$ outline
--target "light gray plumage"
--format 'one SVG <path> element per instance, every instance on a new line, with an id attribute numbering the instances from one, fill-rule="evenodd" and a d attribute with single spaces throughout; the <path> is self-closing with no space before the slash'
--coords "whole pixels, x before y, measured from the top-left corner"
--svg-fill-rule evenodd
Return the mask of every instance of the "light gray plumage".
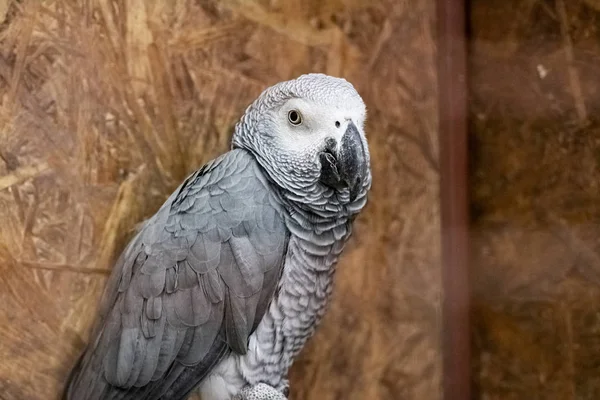
<path id="1" fill-rule="evenodd" d="M 195 172 L 174 192 L 155 215 L 145 223 L 120 256 L 109 279 L 89 344 L 71 373 L 63 399 L 73 400 L 183 400 L 198 386 L 204 400 L 275 399 L 275 394 L 287 392 L 287 371 L 323 316 L 331 290 L 335 265 L 351 232 L 353 220 L 364 206 L 371 183 L 368 148 L 363 131 L 366 114 L 365 104 L 349 82 L 321 74 L 309 74 L 267 88 L 249 108 L 236 126 L 231 150 Z"/>

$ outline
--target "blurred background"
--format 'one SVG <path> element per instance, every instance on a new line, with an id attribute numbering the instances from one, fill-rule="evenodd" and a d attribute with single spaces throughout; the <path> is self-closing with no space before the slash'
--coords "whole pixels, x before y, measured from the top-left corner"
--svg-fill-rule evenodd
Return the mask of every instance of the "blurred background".
<path id="1" fill-rule="evenodd" d="M 471 181 L 471 278 L 473 319 L 472 364 L 474 397 L 484 399 L 599 399 L 600 392 L 600 193 L 600 2 L 596 0 L 471 0 L 469 8 L 469 110 Z"/>
<path id="2" fill-rule="evenodd" d="M 441 386 L 440 311 L 441 306 L 435 7 L 434 0 L 291 0 L 153 0 L 0 0 L 0 397 L 4 400 L 57 400 L 67 374 L 86 341 L 99 296 L 113 262 L 129 238 L 135 224 L 152 215 L 187 174 L 228 149 L 232 127 L 247 106 L 266 86 L 309 72 L 322 72 L 348 78 L 362 95 L 369 109 L 367 129 L 371 152 L 374 183 L 369 205 L 358 221 L 354 236 L 339 265 L 334 301 L 323 323 L 291 371 L 291 399 L 439 399 Z M 489 112 L 491 105 L 484 100 L 490 89 L 482 85 L 478 113 Z M 481 128 L 480 146 L 499 140 Z M 552 64 L 546 64 L 551 79 L 556 73 Z M 481 214 L 479 227 L 484 230 L 486 218 Z M 554 54 L 556 65 L 562 65 L 560 55 Z M 505 228 L 504 237 L 513 234 Z"/>

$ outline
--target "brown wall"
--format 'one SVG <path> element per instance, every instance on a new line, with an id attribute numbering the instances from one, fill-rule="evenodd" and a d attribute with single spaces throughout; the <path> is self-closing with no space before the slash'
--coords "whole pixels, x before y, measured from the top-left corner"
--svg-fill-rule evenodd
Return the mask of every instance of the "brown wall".
<path id="1" fill-rule="evenodd" d="M 0 360 L 0 391 L 2 399 L 56 399 L 66 374 L 86 339 L 98 297 L 112 262 L 138 222 L 151 215 L 186 174 L 227 149 L 232 126 L 249 102 L 267 85 L 314 70 L 347 77 L 360 90 L 369 108 L 368 132 L 374 169 L 374 185 L 369 206 L 359 221 L 354 240 L 341 262 L 335 299 L 321 329 L 292 370 L 292 390 L 294 399 L 436 399 L 440 397 L 440 306 L 438 160 L 434 12 L 433 0 L 392 1 L 220 1 L 53 1 L 24 0 L 0 11 L 0 130 Z"/>
<path id="2" fill-rule="evenodd" d="M 474 299 L 473 379 L 480 399 L 600 399 L 600 379 L 598 375 L 600 348 L 600 289 L 600 119 L 600 3 L 595 0 L 522 1 L 518 0 L 473 0 L 471 4 L 470 79 L 471 162 L 472 234 L 472 284 Z"/>

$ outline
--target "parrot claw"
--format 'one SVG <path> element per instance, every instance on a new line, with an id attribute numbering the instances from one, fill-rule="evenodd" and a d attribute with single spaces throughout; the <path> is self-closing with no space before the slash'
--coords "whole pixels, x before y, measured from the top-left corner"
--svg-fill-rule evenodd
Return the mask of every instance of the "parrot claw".
<path id="1" fill-rule="evenodd" d="M 246 387 L 239 392 L 232 400 L 288 400 L 285 394 L 271 386 L 264 383 L 260 383 L 255 385 Z"/>

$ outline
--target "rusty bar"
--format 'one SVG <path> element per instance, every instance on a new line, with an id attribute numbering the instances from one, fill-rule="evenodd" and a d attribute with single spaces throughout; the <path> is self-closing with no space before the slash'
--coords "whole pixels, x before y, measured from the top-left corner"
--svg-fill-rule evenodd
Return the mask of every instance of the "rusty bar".
<path id="1" fill-rule="evenodd" d="M 467 94 L 466 73 L 466 10 L 464 0 L 437 0 L 438 58 L 439 122 L 440 154 L 440 182 L 442 239 L 442 276 L 444 293 L 442 342 L 443 360 L 443 399 L 454 400 L 470 399 L 470 310 L 469 306 L 470 294 L 468 278 L 468 252 L 467 146 L 467 113 L 466 98 Z"/>

